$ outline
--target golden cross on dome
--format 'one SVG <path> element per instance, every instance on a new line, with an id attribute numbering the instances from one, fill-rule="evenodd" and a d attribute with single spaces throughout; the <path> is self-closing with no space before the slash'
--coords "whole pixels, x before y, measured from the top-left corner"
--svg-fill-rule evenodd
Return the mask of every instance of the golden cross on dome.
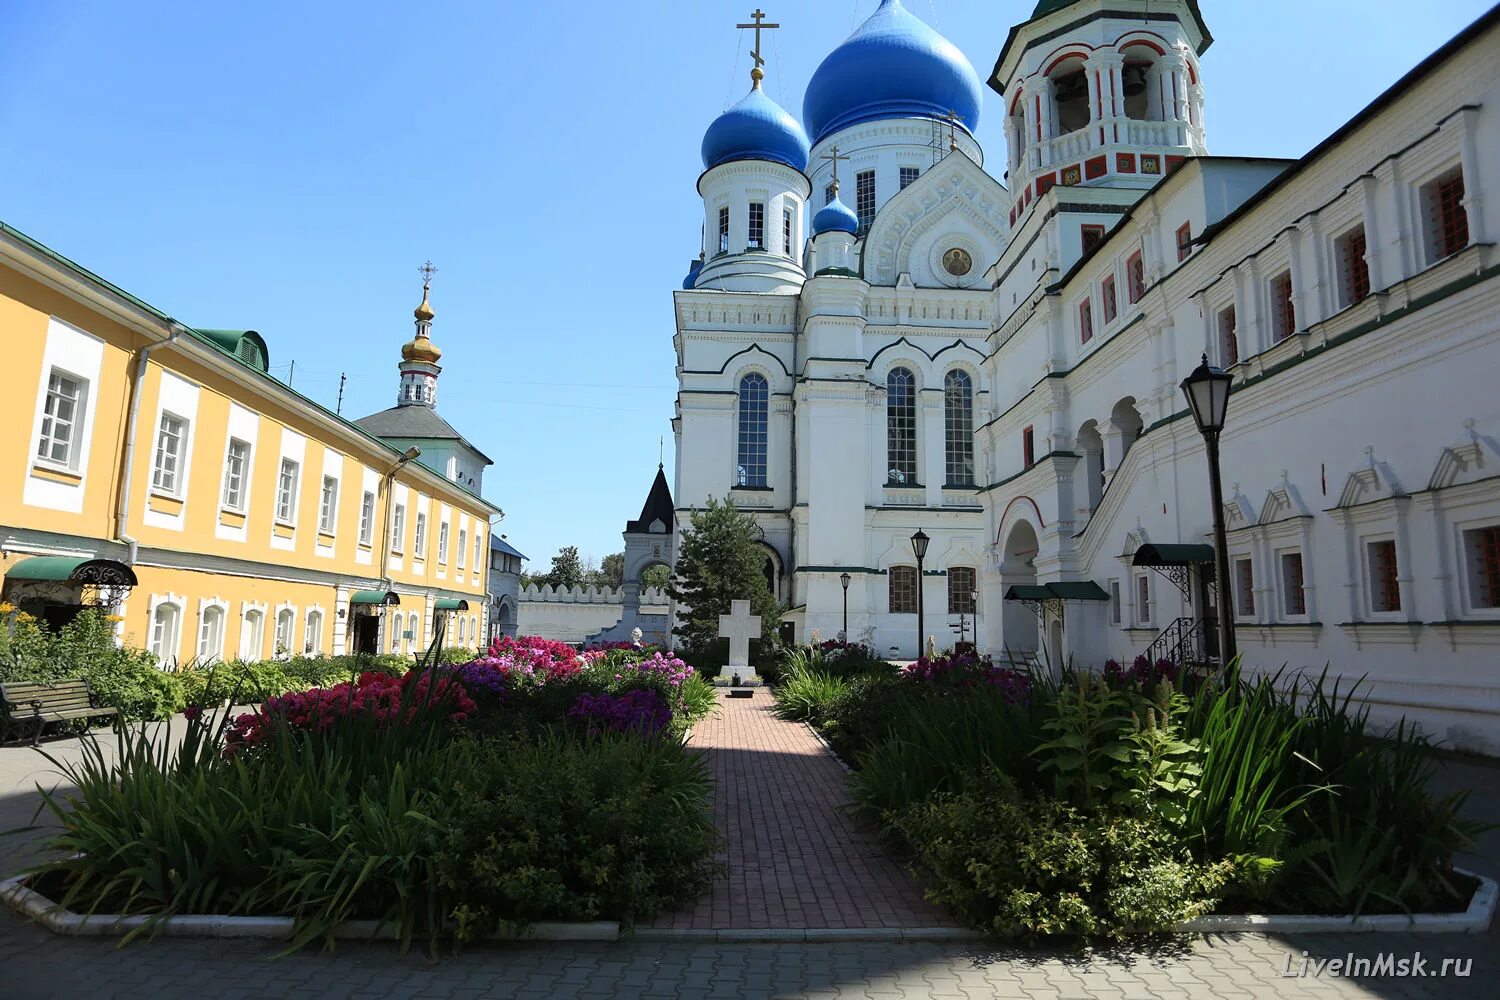
<path id="1" fill-rule="evenodd" d="M 823 159 L 831 162 L 833 167 L 833 175 L 832 182 L 836 191 L 838 184 L 838 162 L 842 160 L 848 161 L 849 157 L 840 155 L 838 147 L 835 145 L 830 148 L 830 153 L 824 154 Z"/>
<path id="2" fill-rule="evenodd" d="M 430 286 L 432 276 L 439 270 L 429 259 L 417 268 L 423 279 L 424 289 Z"/>
<path id="3" fill-rule="evenodd" d="M 752 80 L 757 86 L 764 75 L 760 67 L 766 64 L 761 54 L 761 31 L 766 30 L 777 29 L 782 26 L 778 23 L 764 23 L 765 15 L 761 9 L 757 8 L 751 16 L 753 23 L 742 23 L 735 25 L 739 29 L 753 29 L 755 33 L 754 46 L 751 53 L 754 64 L 751 72 Z"/>

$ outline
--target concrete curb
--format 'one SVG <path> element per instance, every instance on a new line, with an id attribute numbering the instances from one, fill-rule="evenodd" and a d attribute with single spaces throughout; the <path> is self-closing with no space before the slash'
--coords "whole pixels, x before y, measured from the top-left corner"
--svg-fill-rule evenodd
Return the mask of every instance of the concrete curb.
<path id="1" fill-rule="evenodd" d="M 832 747 L 826 739 L 811 723 L 804 721 L 800 723 L 807 729 L 823 748 L 846 773 L 853 773 L 850 765 L 843 760 Z"/>
<path id="2" fill-rule="evenodd" d="M 984 933 L 961 927 L 880 928 L 733 929 L 693 929 L 643 928 L 622 936 L 621 941 L 676 943 L 756 943 L 907 942 L 982 942 L 989 938 Z"/>
<path id="3" fill-rule="evenodd" d="M 108 914 L 85 915 L 63 909 L 50 899 L 24 886 L 21 876 L 0 882 L 0 898 L 13 909 L 29 917 L 55 933 L 72 936 L 99 936 L 122 935 L 149 925 L 151 917 Z M 169 917 L 156 922 L 148 933 L 163 936 L 290 940 L 295 922 L 289 917 L 245 917 L 221 915 L 188 915 Z M 537 923 L 519 932 L 490 935 L 490 941 L 568 941 L 613 942 L 620 939 L 620 924 L 614 921 Z M 396 940 L 399 936 L 397 928 L 372 920 L 356 920 L 335 928 L 334 937 L 343 940 Z"/>
<path id="4" fill-rule="evenodd" d="M 1464 869 L 1455 869 L 1458 873 L 1477 879 L 1480 884 L 1463 913 L 1380 914 L 1354 917 L 1311 915 L 1206 915 L 1179 924 L 1176 930 L 1191 933 L 1306 933 L 1397 932 L 1438 933 L 1484 933 L 1490 928 L 1500 893 L 1500 888 L 1494 880 Z"/>

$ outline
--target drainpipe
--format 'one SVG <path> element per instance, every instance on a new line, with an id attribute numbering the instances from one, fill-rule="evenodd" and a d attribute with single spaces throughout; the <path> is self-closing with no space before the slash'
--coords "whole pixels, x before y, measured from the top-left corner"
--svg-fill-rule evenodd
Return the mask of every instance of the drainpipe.
<path id="1" fill-rule="evenodd" d="M 123 477 L 116 513 L 116 539 L 128 546 L 127 564 L 134 566 L 137 560 L 139 543 L 129 532 L 129 512 L 132 492 L 134 456 L 139 416 L 139 406 L 150 353 L 158 348 L 170 346 L 186 333 L 186 328 L 174 323 L 166 339 L 158 343 L 145 345 L 137 351 L 137 362 L 127 417 L 125 447 L 122 463 Z"/>

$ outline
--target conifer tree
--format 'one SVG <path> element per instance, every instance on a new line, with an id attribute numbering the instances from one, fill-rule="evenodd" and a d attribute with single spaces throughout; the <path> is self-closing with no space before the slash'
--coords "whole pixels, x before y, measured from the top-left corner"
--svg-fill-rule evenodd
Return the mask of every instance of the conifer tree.
<path id="1" fill-rule="evenodd" d="M 774 642 L 782 611 L 770 589 L 764 571 L 767 555 L 760 543 L 763 534 L 753 515 L 739 511 L 729 499 L 722 502 L 710 498 L 706 509 L 691 514 L 691 527 L 683 530 L 675 570 L 676 582 L 668 586 L 669 596 L 679 604 L 681 623 L 673 630 L 689 649 L 702 650 L 718 639 L 720 615 L 729 613 L 734 600 L 749 600 L 752 614 L 761 616 L 762 644 Z"/>

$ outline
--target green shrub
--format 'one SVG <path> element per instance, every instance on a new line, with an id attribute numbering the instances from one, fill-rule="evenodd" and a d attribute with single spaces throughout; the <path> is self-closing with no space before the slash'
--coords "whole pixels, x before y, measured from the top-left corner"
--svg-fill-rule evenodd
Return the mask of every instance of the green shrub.
<path id="1" fill-rule="evenodd" d="M 1032 940 L 1050 936 L 1119 938 L 1132 933 L 1169 931 L 1175 923 L 1209 911 L 1232 870 L 1228 864 L 1197 864 L 1179 838 L 1154 820 L 1107 814 L 1090 815 L 1049 797 L 1023 797 L 1009 781 L 998 777 L 963 794 L 943 794 L 889 818 L 891 823 L 934 873 L 935 883 L 928 895 L 970 925 L 1001 936 Z"/>
<path id="2" fill-rule="evenodd" d="M 856 677 L 830 702 L 825 713 L 824 734 L 837 753 L 846 761 L 852 763 L 891 733 L 897 721 L 913 706 L 928 699 L 930 692 L 926 689 L 906 684 L 894 673 L 880 673 Z"/>
<path id="3" fill-rule="evenodd" d="M 795 665 L 788 668 L 775 688 L 774 693 L 777 714 L 786 719 L 806 722 L 821 727 L 826 720 L 828 711 L 833 702 L 849 688 L 847 681 L 801 665 Z"/>
<path id="4" fill-rule="evenodd" d="M 0 626 L 0 681 L 52 681 L 83 677 L 102 704 L 117 708 L 124 719 L 131 720 L 156 720 L 168 718 L 186 704 L 183 688 L 177 677 L 158 668 L 155 657 L 145 651 L 115 645 L 113 620 L 99 611 L 86 610 L 56 632 L 42 627 L 28 615 L 16 615 L 12 629 Z"/>

